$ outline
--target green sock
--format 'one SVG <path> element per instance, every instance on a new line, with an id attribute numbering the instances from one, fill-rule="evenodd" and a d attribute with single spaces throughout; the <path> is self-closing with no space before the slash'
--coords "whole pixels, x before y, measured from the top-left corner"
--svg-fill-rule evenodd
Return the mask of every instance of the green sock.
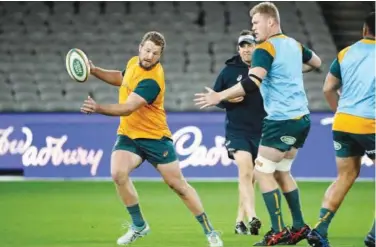
<path id="1" fill-rule="evenodd" d="M 128 211 L 132 219 L 133 225 L 139 228 L 143 227 L 145 225 L 145 221 L 144 220 L 140 209 L 139 204 L 135 204 L 135 205 L 128 207 L 127 208 Z"/>
<path id="2" fill-rule="evenodd" d="M 374 239 L 375 237 L 375 221 L 373 225 L 373 226 L 370 232 L 370 234 Z"/>
<path id="3" fill-rule="evenodd" d="M 321 208 L 320 211 L 320 221 L 316 224 L 315 229 L 319 232 L 321 236 L 326 237 L 327 237 L 328 229 L 330 223 L 335 214 L 335 212 L 329 211 L 331 210 L 325 208 Z"/>
<path id="4" fill-rule="evenodd" d="M 298 189 L 296 189 L 292 191 L 284 194 L 285 197 L 291 212 L 293 221 L 293 228 L 298 229 L 299 229 L 305 225 L 305 223 L 303 219 L 300 202 L 299 193 Z"/>
<path id="5" fill-rule="evenodd" d="M 273 230 L 277 233 L 282 231 L 285 227 L 282 217 L 281 206 L 281 196 L 280 191 L 277 189 L 271 192 L 263 193 L 263 197 L 268 210 L 272 225 Z"/>
<path id="6" fill-rule="evenodd" d="M 203 229 L 205 234 L 208 234 L 213 231 L 213 228 L 205 212 L 201 214 L 197 216 L 196 217 L 196 218 L 201 225 Z"/>

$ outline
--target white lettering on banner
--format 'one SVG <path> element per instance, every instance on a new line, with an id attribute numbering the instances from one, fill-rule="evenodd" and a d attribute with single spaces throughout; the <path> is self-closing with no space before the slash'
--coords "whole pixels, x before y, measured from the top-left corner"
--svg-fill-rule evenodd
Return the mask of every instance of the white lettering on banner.
<path id="1" fill-rule="evenodd" d="M 63 145 L 67 142 L 69 136 L 64 135 L 59 138 L 48 136 L 45 138 L 46 146 L 39 149 L 35 146 L 32 146 L 33 134 L 31 130 L 27 127 L 22 127 L 22 133 L 26 135 L 26 140 L 9 140 L 9 136 L 13 133 L 15 127 L 11 126 L 5 129 L 0 129 L 0 156 L 8 154 L 22 154 L 22 162 L 24 166 L 45 166 L 49 163 L 55 166 L 66 165 L 80 165 L 82 166 L 91 165 L 91 175 L 95 177 L 99 165 L 103 155 L 103 150 L 101 149 L 96 151 L 92 149 L 88 150 L 81 147 L 74 149 L 63 149 Z"/>
<path id="2" fill-rule="evenodd" d="M 323 126 L 333 124 L 334 118 L 335 117 L 326 117 L 328 118 L 324 118 L 320 120 L 321 125 L 325 125 Z"/>
<path id="3" fill-rule="evenodd" d="M 227 151 L 224 145 L 225 143 L 225 138 L 221 136 L 216 136 L 214 139 L 215 143 L 215 147 L 208 148 L 202 144 L 203 135 L 201 131 L 198 127 L 194 126 L 187 126 L 180 129 L 173 134 L 173 138 L 177 154 L 181 156 L 189 156 L 180 160 L 180 167 L 183 168 L 190 166 L 196 167 L 199 166 L 214 166 L 219 163 L 223 164 L 224 166 L 228 166 L 234 164 L 232 160 L 228 158 Z M 193 141 L 189 146 L 188 142 L 192 137 Z"/>
<path id="4" fill-rule="evenodd" d="M 369 167 L 374 165 L 372 160 L 366 155 L 364 155 L 361 160 L 362 165 L 369 166 Z M 321 125 L 325 125 L 324 126 L 333 124 L 334 118 L 335 117 L 326 117 L 328 118 L 324 118 L 320 120 Z"/>
<path id="5" fill-rule="evenodd" d="M 14 128 L 15 127 L 11 126 L 5 129 L 0 129 L 0 156 L 4 155 L 9 152 L 9 153 L 13 155 L 16 154 L 21 154 L 25 152 L 27 148 L 31 145 L 32 141 L 32 133 L 30 129 L 26 127 L 22 127 L 22 131 L 25 135 L 26 136 L 26 140 L 14 140 L 10 141 L 8 140 L 10 135 L 14 130 Z"/>

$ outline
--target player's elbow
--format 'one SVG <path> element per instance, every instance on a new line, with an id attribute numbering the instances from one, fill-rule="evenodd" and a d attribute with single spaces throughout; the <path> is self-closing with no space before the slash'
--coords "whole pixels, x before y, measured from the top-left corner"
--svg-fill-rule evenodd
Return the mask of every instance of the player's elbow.
<path id="1" fill-rule="evenodd" d="M 122 116 L 129 116 L 134 112 L 131 111 L 127 111 L 123 113 Z"/>
<path id="2" fill-rule="evenodd" d="M 113 85 L 119 87 L 122 85 L 122 80 L 116 80 Z"/>
<path id="3" fill-rule="evenodd" d="M 320 58 L 320 57 L 317 56 L 316 68 L 320 68 L 322 64 L 322 62 Z"/>
<path id="4" fill-rule="evenodd" d="M 132 114 L 134 112 L 141 108 L 147 104 L 147 102 L 143 100 L 144 101 L 137 102 L 130 100 L 125 103 L 123 109 L 123 114 L 124 116 L 128 116 Z"/>

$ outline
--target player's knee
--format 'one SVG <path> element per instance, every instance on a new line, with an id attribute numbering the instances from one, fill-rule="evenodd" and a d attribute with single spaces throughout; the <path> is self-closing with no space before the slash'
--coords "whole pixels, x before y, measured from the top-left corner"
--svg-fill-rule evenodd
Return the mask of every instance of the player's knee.
<path id="1" fill-rule="evenodd" d="M 253 171 L 253 164 L 245 161 L 246 160 L 241 160 L 243 161 L 237 161 L 238 171 L 239 171 L 238 175 L 240 180 L 248 179 L 252 179 L 251 178 Z"/>
<path id="2" fill-rule="evenodd" d="M 339 179 L 343 179 L 344 181 L 353 182 L 354 182 L 359 175 L 360 170 L 352 169 L 347 169 L 345 170 L 341 170 L 338 174 Z"/>
<path id="3" fill-rule="evenodd" d="M 261 156 L 258 156 L 255 161 L 255 168 L 258 172 L 270 174 L 274 173 L 276 169 L 276 162 L 272 161 Z"/>
<path id="4" fill-rule="evenodd" d="M 247 170 L 245 170 L 239 173 L 239 181 L 247 181 L 251 180 L 252 176 L 252 175 L 251 171 Z"/>
<path id="5" fill-rule="evenodd" d="M 253 177 L 253 166 L 252 168 L 250 163 L 247 167 L 240 168 L 239 166 L 238 170 L 239 168 L 238 178 L 240 183 L 250 183 Z"/>
<path id="6" fill-rule="evenodd" d="M 116 185 L 123 185 L 128 181 L 129 177 L 127 173 L 127 172 L 119 170 L 113 170 L 112 172 L 111 170 L 111 175 L 112 179 Z"/>
<path id="7" fill-rule="evenodd" d="M 168 179 L 170 180 L 165 180 L 166 184 L 177 194 L 182 197 L 186 196 L 187 192 L 188 188 L 189 190 L 189 185 L 186 181 L 185 179 Z"/>

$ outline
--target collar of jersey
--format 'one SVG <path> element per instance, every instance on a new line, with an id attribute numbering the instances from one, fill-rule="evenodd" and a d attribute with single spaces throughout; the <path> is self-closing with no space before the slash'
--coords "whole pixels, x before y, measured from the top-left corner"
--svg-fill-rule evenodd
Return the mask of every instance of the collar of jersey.
<path id="1" fill-rule="evenodd" d="M 281 38 L 286 36 L 282 33 L 278 33 L 276 34 L 275 34 L 269 37 L 270 38 Z"/>
<path id="2" fill-rule="evenodd" d="M 375 39 L 370 37 L 364 37 L 361 41 L 362 43 L 369 44 L 376 44 Z"/>

